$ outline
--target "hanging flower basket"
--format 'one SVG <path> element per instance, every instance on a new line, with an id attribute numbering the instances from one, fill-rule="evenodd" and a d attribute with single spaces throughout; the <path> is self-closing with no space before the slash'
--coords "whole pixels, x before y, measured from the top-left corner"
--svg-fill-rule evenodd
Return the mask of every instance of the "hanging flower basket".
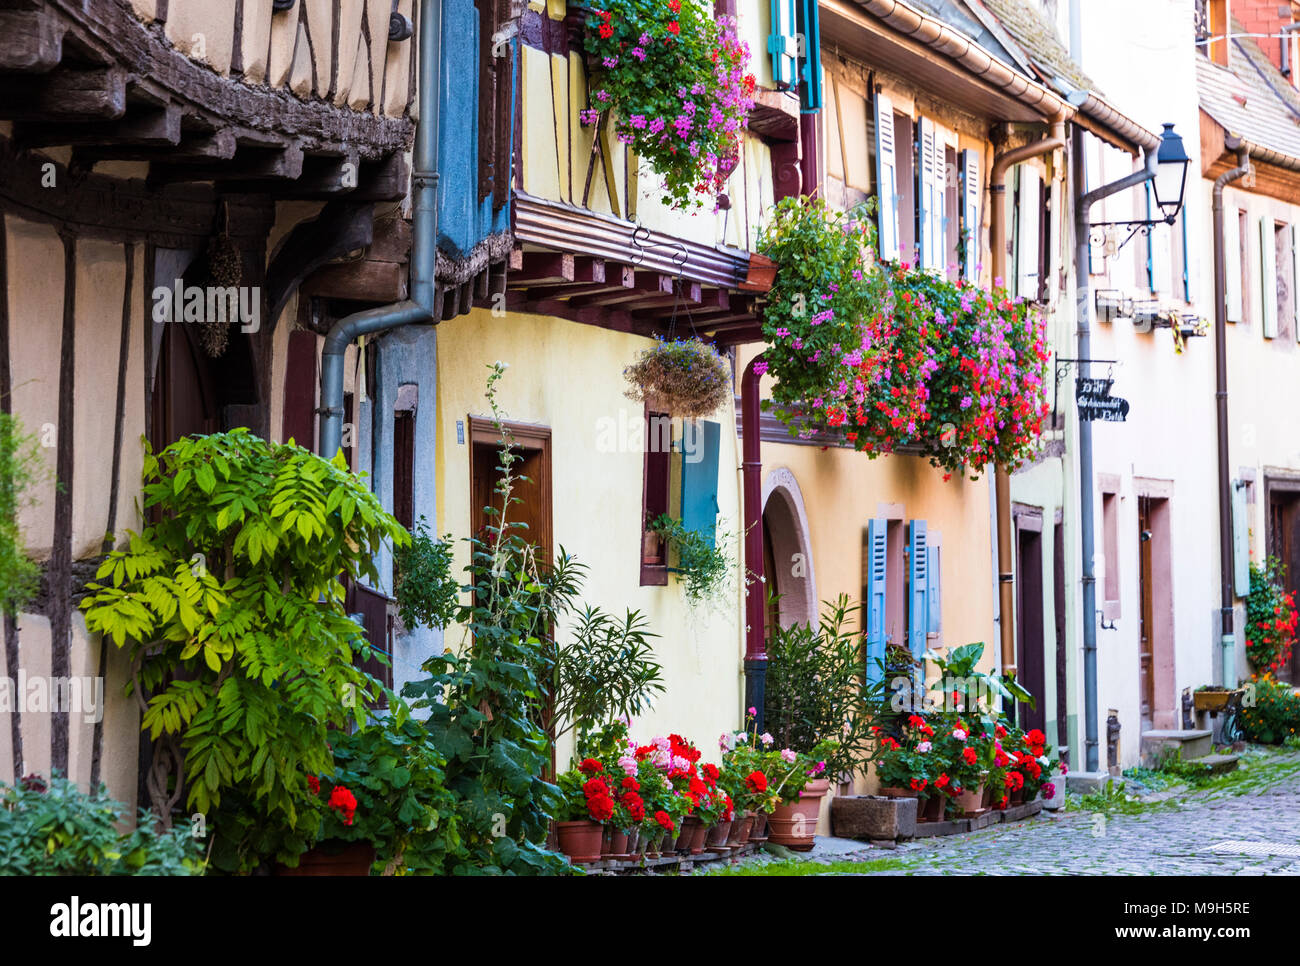
<path id="1" fill-rule="evenodd" d="M 625 394 L 631 399 L 648 403 L 654 408 L 675 417 L 694 418 L 710 415 L 718 410 L 732 394 L 732 376 L 730 364 L 713 347 L 694 339 L 659 340 L 641 352 L 635 362 L 623 370 L 629 386 Z"/>
<path id="2" fill-rule="evenodd" d="M 755 77 L 747 71 L 750 50 L 737 36 L 733 17 L 715 18 L 711 5 L 698 0 L 669 0 L 663 4 L 648 4 L 634 0 L 607 0 L 587 16 L 584 49 L 591 74 L 589 107 L 579 114 L 583 124 L 595 124 L 606 111 L 613 113 L 616 137 L 628 144 L 663 177 L 664 203 L 672 207 L 700 207 L 703 196 L 717 196 L 739 159 L 738 149 L 755 91 Z"/>

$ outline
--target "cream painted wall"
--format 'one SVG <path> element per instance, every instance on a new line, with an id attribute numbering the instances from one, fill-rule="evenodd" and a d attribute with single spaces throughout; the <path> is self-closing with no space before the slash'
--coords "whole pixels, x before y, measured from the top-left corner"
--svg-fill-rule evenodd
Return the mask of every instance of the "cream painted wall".
<path id="1" fill-rule="evenodd" d="M 627 607 L 642 611 L 659 637 L 653 644 L 663 666 L 667 692 L 633 726 L 638 736 L 675 732 L 695 740 L 707 758 L 717 759 L 717 736 L 740 725 L 743 690 L 739 592 L 725 613 L 692 612 L 675 577 L 664 587 L 639 586 L 643 454 L 638 448 L 603 446 L 601 434 L 621 419 L 634 426 L 642 420 L 642 406 L 625 398 L 622 371 L 648 339 L 543 316 L 513 314 L 498 319 L 482 309 L 438 326 L 439 356 L 438 532 L 462 538 L 469 532 L 471 514 L 469 446 L 457 443 L 457 421 L 490 414 L 483 392 L 490 362 L 501 360 L 510 366 L 500 385 L 499 401 L 509 420 L 547 425 L 552 431 L 552 494 L 554 542 L 590 567 L 581 600 L 621 616 Z M 729 407 L 712 417 L 723 424 L 719 473 L 720 533 L 739 534 L 739 496 L 733 413 Z M 572 750 L 569 741 L 562 741 L 556 759 L 563 766 Z M 463 637 L 458 630 L 447 631 L 447 646 L 456 648 Z M 469 560 L 464 544 L 458 546 L 457 571 Z"/>

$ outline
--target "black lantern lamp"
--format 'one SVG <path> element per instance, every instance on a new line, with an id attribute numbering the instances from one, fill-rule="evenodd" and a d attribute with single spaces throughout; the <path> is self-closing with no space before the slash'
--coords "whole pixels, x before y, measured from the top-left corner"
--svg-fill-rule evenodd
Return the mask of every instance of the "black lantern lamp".
<path id="1" fill-rule="evenodd" d="M 1164 216 L 1163 220 L 1170 224 L 1174 224 L 1182 206 L 1190 158 L 1185 151 L 1182 139 L 1173 129 L 1174 125 L 1166 121 L 1157 154 L 1157 166 L 1153 186 L 1155 201 Z"/>

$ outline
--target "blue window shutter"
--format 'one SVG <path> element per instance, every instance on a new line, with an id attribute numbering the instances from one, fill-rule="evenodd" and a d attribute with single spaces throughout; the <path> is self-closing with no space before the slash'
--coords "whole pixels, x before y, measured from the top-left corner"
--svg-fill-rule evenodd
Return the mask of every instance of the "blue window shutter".
<path id="1" fill-rule="evenodd" d="M 908 530 L 909 562 L 908 610 L 907 619 L 908 646 L 914 658 L 920 659 L 926 650 L 926 637 L 929 626 L 928 584 L 929 562 L 926 534 L 926 522 L 922 520 L 910 521 Z"/>
<path id="2" fill-rule="evenodd" d="M 1244 597 L 1249 596 L 1249 520 L 1246 487 L 1239 483 L 1233 487 L 1232 494 L 1233 546 L 1234 568 L 1234 585 L 1237 596 Z"/>
<path id="3" fill-rule="evenodd" d="M 1146 267 L 1148 288 L 1153 294 L 1156 290 L 1154 266 L 1154 239 L 1149 231 L 1146 236 Z M 1148 223 L 1152 218 L 1152 191 L 1151 184 L 1148 180 L 1145 185 L 1146 217 Z"/>
<path id="4" fill-rule="evenodd" d="M 819 16 L 817 0 L 798 0 L 798 17 L 799 57 L 800 105 L 802 113 L 817 113 L 822 107 Z"/>
<path id="5" fill-rule="evenodd" d="M 768 41 L 768 50 L 772 57 L 773 77 L 777 86 L 783 88 L 792 88 L 797 81 L 798 44 L 795 9 L 795 0 L 771 0 L 771 23 L 772 31 Z"/>
<path id="6" fill-rule="evenodd" d="M 928 614 L 928 632 L 941 635 L 942 629 L 941 571 L 940 554 L 940 547 L 931 545 L 927 547 Z"/>
<path id="7" fill-rule="evenodd" d="M 898 260 L 899 254 L 898 200 L 896 178 L 897 163 L 892 101 L 885 94 L 875 93 L 875 122 L 877 169 L 878 235 L 877 246 L 882 259 L 887 261 Z"/>
<path id="8" fill-rule="evenodd" d="M 873 519 L 868 524 L 867 545 L 864 552 L 864 595 L 866 607 L 866 643 L 867 679 L 873 682 L 880 679 L 885 652 L 887 549 L 887 522 L 883 519 Z"/>
<path id="9" fill-rule="evenodd" d="M 718 508 L 718 484 L 721 423 L 706 420 L 696 421 L 694 433 L 695 451 L 690 453 L 683 444 L 681 495 L 683 529 L 689 531 L 702 532 L 710 545 L 714 544 Z M 684 442 L 691 436 L 689 427 L 683 430 Z"/>

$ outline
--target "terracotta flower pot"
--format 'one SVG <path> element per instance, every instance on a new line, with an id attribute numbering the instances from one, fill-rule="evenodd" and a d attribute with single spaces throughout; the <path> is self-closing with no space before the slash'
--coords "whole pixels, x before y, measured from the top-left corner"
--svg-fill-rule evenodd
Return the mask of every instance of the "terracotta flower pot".
<path id="1" fill-rule="evenodd" d="M 628 833 L 627 852 L 629 858 L 635 860 L 641 858 L 644 852 L 644 845 L 640 828 L 634 828 Z"/>
<path id="2" fill-rule="evenodd" d="M 881 796 L 892 798 L 897 798 L 916 797 L 916 793 L 909 789 L 898 786 L 883 786 L 878 790 Z"/>
<path id="3" fill-rule="evenodd" d="M 749 838 L 750 843 L 760 844 L 768 841 L 768 831 L 769 817 L 768 813 L 757 811 L 753 813 L 753 823 L 751 827 Z"/>
<path id="4" fill-rule="evenodd" d="M 1010 792 L 1010 804 L 1015 805 L 1024 803 L 1024 789 L 1021 787 Z"/>
<path id="5" fill-rule="evenodd" d="M 694 838 L 696 828 L 703 828 L 699 818 L 692 815 L 681 819 L 680 831 L 675 843 L 675 849 L 679 852 L 689 852 Z"/>
<path id="6" fill-rule="evenodd" d="M 710 848 L 723 848 L 727 845 L 734 820 L 719 821 L 709 830 L 706 839 L 706 845 Z"/>
<path id="7" fill-rule="evenodd" d="M 301 855 L 297 866 L 293 868 L 277 864 L 275 872 L 276 876 L 368 876 L 375 859 L 375 848 L 369 843 L 328 840 L 318 844 Z"/>
<path id="8" fill-rule="evenodd" d="M 628 838 L 628 832 L 606 826 L 603 832 L 602 841 L 602 858 L 626 858 L 627 854 Z"/>
<path id="9" fill-rule="evenodd" d="M 705 846 L 707 836 L 710 829 L 701 820 L 697 825 L 693 827 L 689 850 L 691 855 L 698 855 L 703 853 Z"/>
<path id="10" fill-rule="evenodd" d="M 942 794 L 923 799 L 918 803 L 918 813 L 917 820 L 921 822 L 937 822 L 943 820 L 947 796 Z"/>
<path id="11" fill-rule="evenodd" d="M 981 785 L 974 789 L 963 790 L 956 798 L 957 808 L 966 815 L 972 815 L 982 810 L 985 792 L 985 786 Z"/>
<path id="12" fill-rule="evenodd" d="M 819 779 L 808 783 L 797 801 L 778 805 L 769 818 L 770 832 L 769 841 L 799 851 L 808 851 L 813 847 L 821 800 L 829 789 L 829 780 Z"/>
<path id="13" fill-rule="evenodd" d="M 754 818 L 752 814 L 746 813 L 733 820 L 727 843 L 731 845 L 742 846 L 748 843 L 750 832 L 753 826 Z"/>
<path id="14" fill-rule="evenodd" d="M 986 808 L 990 806 L 992 802 L 992 790 L 986 785 L 982 786 L 983 790 L 981 802 L 981 806 Z"/>
<path id="15" fill-rule="evenodd" d="M 594 862 L 600 859 L 603 831 L 602 824 L 589 820 L 556 822 L 558 840 L 560 851 L 574 863 Z"/>

